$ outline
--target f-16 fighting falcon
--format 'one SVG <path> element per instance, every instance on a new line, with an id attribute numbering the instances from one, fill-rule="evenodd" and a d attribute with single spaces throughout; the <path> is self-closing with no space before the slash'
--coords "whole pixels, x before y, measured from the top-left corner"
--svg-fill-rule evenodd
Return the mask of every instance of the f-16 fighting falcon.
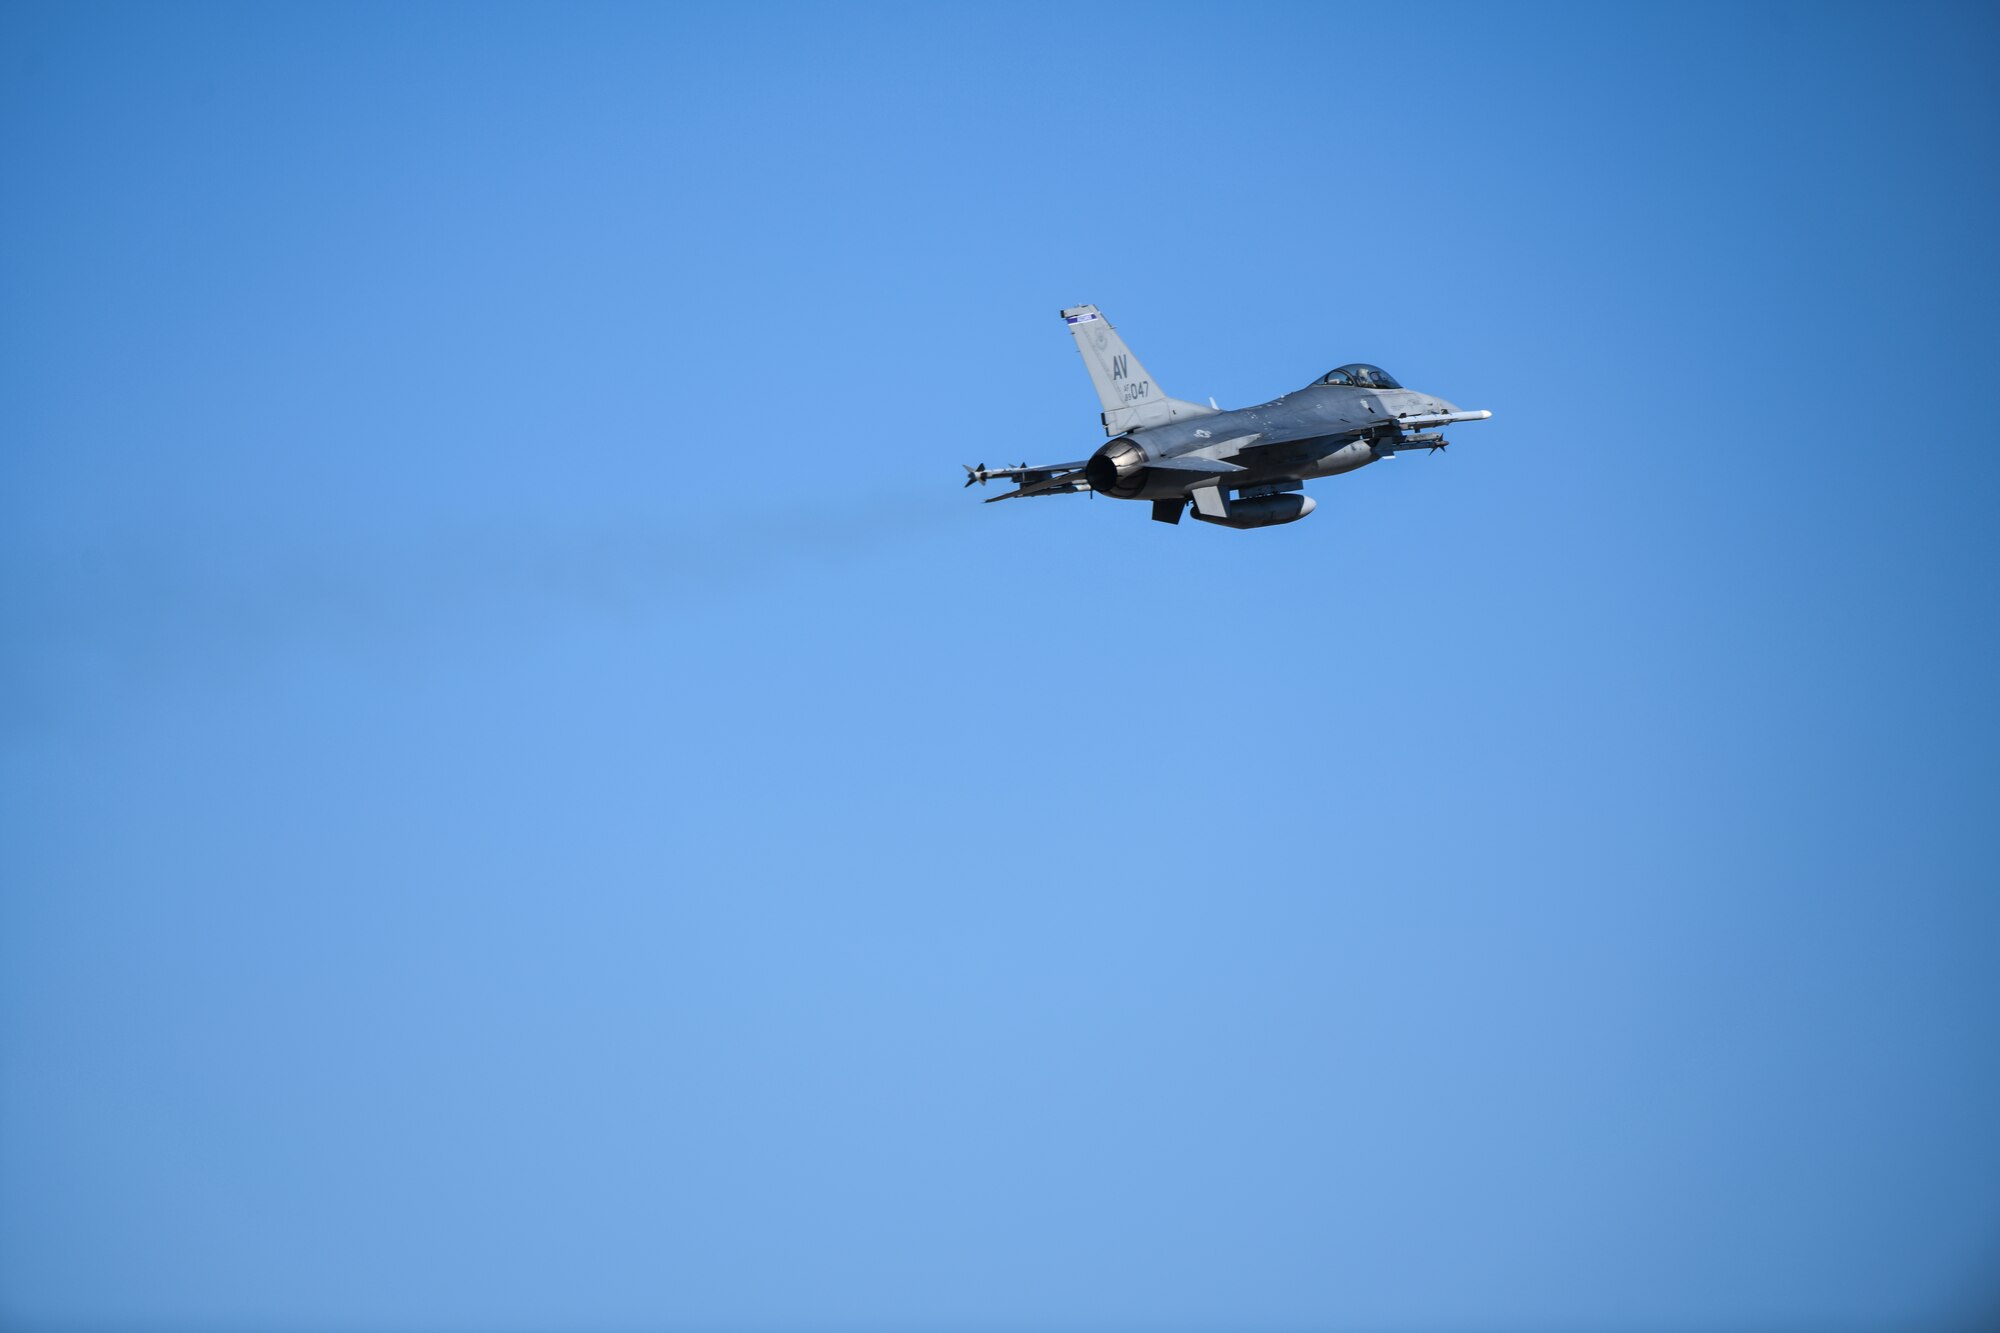
<path id="1" fill-rule="evenodd" d="M 1313 512 L 1315 501 L 1299 492 L 1307 479 L 1349 472 L 1411 449 L 1435 451 L 1448 445 L 1436 428 L 1490 417 L 1488 410 L 1464 411 L 1437 397 L 1405 389 L 1381 368 L 1361 363 L 1343 365 L 1302 389 L 1254 407 L 1226 411 L 1166 396 L 1095 305 L 1062 310 L 1104 408 L 1101 419 L 1110 440 L 1087 460 L 1034 467 L 967 467 L 967 485 L 1005 478 L 1017 487 L 991 500 L 1092 491 L 1118 499 L 1151 501 L 1153 519 L 1174 525 L 1188 507 L 1202 521 L 1243 530 L 1292 522 Z"/>

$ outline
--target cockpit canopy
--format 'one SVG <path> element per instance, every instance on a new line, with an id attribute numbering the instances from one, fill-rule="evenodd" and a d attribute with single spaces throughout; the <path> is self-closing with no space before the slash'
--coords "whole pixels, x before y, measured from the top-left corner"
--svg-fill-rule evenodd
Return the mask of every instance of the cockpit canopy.
<path id="1" fill-rule="evenodd" d="M 1401 389 L 1400 383 L 1380 368 L 1363 363 L 1351 363 L 1329 372 L 1319 383 L 1324 384 L 1354 386 L 1381 389 Z"/>

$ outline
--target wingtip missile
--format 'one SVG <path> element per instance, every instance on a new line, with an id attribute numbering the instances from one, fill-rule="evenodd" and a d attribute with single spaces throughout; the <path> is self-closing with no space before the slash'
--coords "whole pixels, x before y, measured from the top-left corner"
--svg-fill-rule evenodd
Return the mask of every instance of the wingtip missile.
<path id="1" fill-rule="evenodd" d="M 1405 415 L 1396 419 L 1396 424 L 1405 429 L 1422 429 L 1466 422 L 1490 419 L 1493 414 L 1487 410 Z"/>

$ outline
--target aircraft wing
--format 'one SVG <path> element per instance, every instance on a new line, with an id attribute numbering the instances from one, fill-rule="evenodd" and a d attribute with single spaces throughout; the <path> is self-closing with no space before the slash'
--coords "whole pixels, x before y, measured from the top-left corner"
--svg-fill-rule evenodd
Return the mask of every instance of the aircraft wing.
<path id="1" fill-rule="evenodd" d="M 1269 443 L 1263 431 L 1224 440 L 1213 451 L 1220 457 L 1232 457 L 1250 450 L 1260 443 Z"/>
<path id="2" fill-rule="evenodd" d="M 990 478 L 1016 481 L 1017 489 L 989 498 L 986 502 L 1040 495 L 1068 493 L 1090 489 L 1083 473 L 1084 461 L 1034 467 L 1027 466 L 991 468 L 967 466 L 967 487 L 977 482 L 983 486 Z"/>

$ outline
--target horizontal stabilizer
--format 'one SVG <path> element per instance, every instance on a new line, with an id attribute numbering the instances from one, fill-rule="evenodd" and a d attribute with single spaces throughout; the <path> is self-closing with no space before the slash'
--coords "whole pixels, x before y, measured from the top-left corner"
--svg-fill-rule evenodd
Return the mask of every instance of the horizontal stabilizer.
<path id="1" fill-rule="evenodd" d="M 1146 466 L 1151 469 L 1188 473 L 1192 475 L 1210 475 L 1217 476 L 1246 470 L 1243 466 L 1216 459 L 1201 457 L 1173 457 L 1148 461 Z"/>

